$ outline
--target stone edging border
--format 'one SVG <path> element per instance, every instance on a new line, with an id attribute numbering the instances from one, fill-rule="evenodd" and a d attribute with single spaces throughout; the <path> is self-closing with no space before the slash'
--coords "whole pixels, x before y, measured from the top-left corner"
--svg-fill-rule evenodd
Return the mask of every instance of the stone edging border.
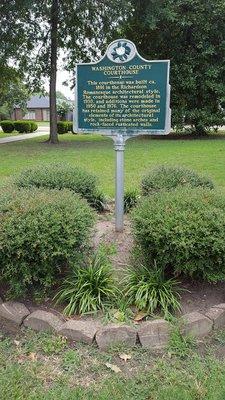
<path id="1" fill-rule="evenodd" d="M 91 344 L 95 342 L 100 350 L 104 350 L 113 345 L 120 343 L 130 346 L 140 345 L 144 348 L 156 350 L 165 348 L 169 339 L 171 327 L 169 323 L 163 319 L 157 319 L 140 323 L 137 328 L 128 325 L 118 324 L 111 324 L 104 326 L 101 323 L 94 320 L 65 320 L 62 315 L 57 316 L 51 312 L 40 310 L 30 312 L 26 306 L 22 303 L 10 301 L 4 302 L 0 299 L 0 318 L 9 321 L 19 327 L 25 326 L 36 331 L 51 331 L 65 337 L 70 340 Z M 181 317 L 182 323 L 182 334 L 187 335 L 191 335 L 196 338 L 201 338 L 207 335 L 215 329 L 219 329 L 225 326 L 225 303 L 221 303 L 210 308 L 204 313 L 196 312 L 192 312 Z"/>

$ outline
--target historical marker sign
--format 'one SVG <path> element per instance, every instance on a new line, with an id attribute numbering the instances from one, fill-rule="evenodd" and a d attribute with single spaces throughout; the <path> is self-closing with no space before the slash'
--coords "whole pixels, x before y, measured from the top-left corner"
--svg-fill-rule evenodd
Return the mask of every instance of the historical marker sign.
<path id="1" fill-rule="evenodd" d="M 125 140 L 132 136 L 143 134 L 165 135 L 169 133 L 171 128 L 169 69 L 170 64 L 169 60 L 155 61 L 146 60 L 139 55 L 134 44 L 130 40 L 120 39 L 110 44 L 104 57 L 99 62 L 77 64 L 76 79 L 76 109 L 74 117 L 74 129 L 79 132 L 98 132 L 111 136 L 115 142 L 115 149 L 117 153 L 116 218 L 116 230 L 122 230 L 123 224 L 123 153 Z"/>
<path id="2" fill-rule="evenodd" d="M 75 119 L 77 130 L 86 131 L 99 131 L 111 135 L 117 134 L 119 130 L 124 133 L 131 135 L 144 134 L 167 134 L 170 130 L 170 115 L 169 100 L 170 96 L 169 75 L 169 61 L 152 61 L 146 60 L 139 56 L 133 43 L 127 40 L 117 40 L 109 46 L 105 56 L 98 63 L 82 64 L 77 64 L 77 72 L 76 101 L 77 109 Z"/>

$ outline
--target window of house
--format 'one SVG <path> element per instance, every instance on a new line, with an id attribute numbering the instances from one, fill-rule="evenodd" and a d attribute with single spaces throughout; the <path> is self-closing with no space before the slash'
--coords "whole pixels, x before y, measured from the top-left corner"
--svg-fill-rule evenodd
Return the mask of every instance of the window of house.
<path id="1" fill-rule="evenodd" d="M 35 110 L 28 110 L 28 111 L 23 118 L 23 119 L 30 120 L 35 120 Z"/>
<path id="2" fill-rule="evenodd" d="M 50 119 L 50 110 L 48 109 L 43 109 L 43 120 L 45 121 L 49 121 Z"/>

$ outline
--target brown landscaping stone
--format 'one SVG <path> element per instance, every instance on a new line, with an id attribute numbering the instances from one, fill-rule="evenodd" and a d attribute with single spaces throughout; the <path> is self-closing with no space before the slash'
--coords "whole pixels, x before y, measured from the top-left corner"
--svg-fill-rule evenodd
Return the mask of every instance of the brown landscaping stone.
<path id="1" fill-rule="evenodd" d="M 182 333 L 185 335 L 189 334 L 196 337 L 202 337 L 210 333 L 212 329 L 213 325 L 213 321 L 211 320 L 207 317 L 203 315 L 198 312 L 193 312 L 183 316 L 184 328 L 183 326 Z"/>
<path id="2" fill-rule="evenodd" d="M 224 309 L 220 308 L 213 307 L 209 309 L 204 315 L 209 318 L 209 319 L 213 321 L 213 327 L 214 329 L 218 329 L 225 326 L 225 307 Z"/>
<path id="3" fill-rule="evenodd" d="M 138 336 L 142 347 L 150 349 L 160 349 L 164 348 L 167 344 L 169 339 L 170 330 L 170 326 L 168 322 L 163 319 L 159 319 L 157 320 L 149 321 L 142 323 L 138 331 Z"/>
<path id="4" fill-rule="evenodd" d="M 21 325 L 25 317 L 27 317 L 30 313 L 28 309 L 26 308 L 24 304 L 17 302 L 7 301 L 9 302 L 1 303 L 0 306 L 0 318 L 5 318 L 3 319 L 9 320 L 18 325 Z"/>
<path id="5" fill-rule="evenodd" d="M 61 318 L 50 312 L 43 311 L 41 310 L 37 310 L 30 314 L 23 322 L 25 327 L 28 327 L 37 331 L 54 331 L 54 330 L 58 331 L 61 327 L 63 325 L 64 321 L 62 317 Z"/>
<path id="6" fill-rule="evenodd" d="M 75 341 L 91 344 L 93 341 L 97 330 L 101 328 L 101 324 L 94 322 L 96 321 L 84 321 L 74 320 L 70 320 L 61 326 L 61 327 L 58 331 L 59 334 Z"/>
<path id="7" fill-rule="evenodd" d="M 111 346 L 117 344 L 122 344 L 120 343 L 130 346 L 134 346 L 136 343 L 137 336 L 136 331 L 135 329 L 129 326 L 123 325 L 117 325 L 113 324 L 106 326 L 96 332 L 96 340 L 97 344 L 100 349 L 106 349 Z"/>

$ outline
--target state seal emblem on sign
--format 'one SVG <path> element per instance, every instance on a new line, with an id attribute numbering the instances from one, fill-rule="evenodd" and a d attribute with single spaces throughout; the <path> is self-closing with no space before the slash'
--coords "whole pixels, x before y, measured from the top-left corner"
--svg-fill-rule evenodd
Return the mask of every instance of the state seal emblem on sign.
<path id="1" fill-rule="evenodd" d="M 111 44 L 108 48 L 106 53 L 108 58 L 112 61 L 116 63 L 124 63 L 129 61 L 132 60 L 136 53 L 136 49 L 133 43 L 127 40 L 120 40 L 122 39 L 112 42 Z"/>

